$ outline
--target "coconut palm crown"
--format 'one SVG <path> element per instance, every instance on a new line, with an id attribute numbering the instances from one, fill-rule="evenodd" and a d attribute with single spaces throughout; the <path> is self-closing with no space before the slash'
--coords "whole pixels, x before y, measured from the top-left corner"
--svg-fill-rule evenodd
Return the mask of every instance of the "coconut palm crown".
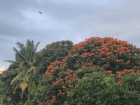
<path id="1" fill-rule="evenodd" d="M 21 97 L 22 100 L 22 97 L 25 92 L 26 88 L 28 88 L 28 91 L 29 93 L 33 91 L 34 89 L 35 91 L 36 85 L 35 87 L 35 82 L 30 78 L 31 74 L 35 72 L 36 66 L 33 64 L 37 61 L 36 60 L 35 56 L 37 48 L 40 42 L 39 42 L 35 45 L 34 46 L 34 42 L 29 40 L 29 38 L 26 43 L 26 46 L 23 45 L 25 44 L 18 42 L 16 43 L 17 45 L 20 49 L 20 51 L 18 51 L 14 46 L 13 49 L 16 53 L 16 61 L 6 60 L 3 62 L 9 62 L 11 63 L 19 66 L 20 67 L 13 70 L 7 71 L 7 74 L 6 72 L 5 76 L 9 76 L 12 72 L 12 74 L 17 74 L 13 79 L 10 84 L 11 86 L 12 84 L 13 90 L 14 88 L 13 94 L 15 94 L 17 89 L 19 88 L 22 90 Z"/>

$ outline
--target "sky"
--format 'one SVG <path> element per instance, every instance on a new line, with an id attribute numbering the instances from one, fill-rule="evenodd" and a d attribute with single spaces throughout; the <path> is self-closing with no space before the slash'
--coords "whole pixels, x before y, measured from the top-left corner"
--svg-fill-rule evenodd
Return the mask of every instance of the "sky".
<path id="1" fill-rule="evenodd" d="M 0 66 L 4 66 L 7 70 L 10 64 L 10 63 L 2 61 L 7 60 L 15 60 L 15 53 L 13 50 L 13 46 L 19 50 L 16 44 L 18 42 L 25 44 L 27 39 L 33 40 L 36 45 L 38 41 L 40 43 L 38 47 L 37 52 L 44 48 L 48 44 L 58 41 L 69 40 L 73 42 L 73 44 L 77 44 L 82 41 L 83 41 L 87 38 L 96 37 L 111 37 L 116 38 L 127 41 L 129 43 L 137 46 L 137 48 L 140 48 L 139 39 L 140 41 L 140 0 L 0 0 Z M 38 13 L 42 11 L 42 14 Z"/>

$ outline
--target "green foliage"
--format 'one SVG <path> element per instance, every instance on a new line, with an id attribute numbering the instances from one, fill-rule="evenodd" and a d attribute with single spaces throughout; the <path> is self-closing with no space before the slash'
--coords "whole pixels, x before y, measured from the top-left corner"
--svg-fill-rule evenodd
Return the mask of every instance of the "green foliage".
<path id="1" fill-rule="evenodd" d="M 137 89 L 131 89 L 134 87 L 132 86 L 137 87 L 135 86 L 140 87 L 140 86 L 137 86 L 139 81 L 140 76 L 132 74 L 127 78 L 124 76 L 120 77 L 121 80 L 124 80 L 124 83 L 122 87 L 119 83 L 116 83 L 116 79 L 118 79 L 111 74 L 109 75 L 104 75 L 106 74 L 100 71 L 101 72 L 96 72 L 85 74 L 84 78 L 79 82 L 78 83 L 77 82 L 78 88 L 74 89 L 71 89 L 71 93 L 68 93 L 66 103 L 69 105 L 77 105 L 77 103 L 82 102 L 83 104 L 84 105 L 127 105 L 129 104 L 138 105 L 140 101 L 139 95 L 139 91 L 138 88 Z M 128 82 L 129 80 L 129 84 L 127 84 Z"/>
<path id="2" fill-rule="evenodd" d="M 34 56 L 31 60 L 29 54 L 25 54 L 30 48 L 34 48 L 33 46 L 29 47 L 25 50 L 23 43 L 18 45 L 23 49 L 16 53 L 16 61 L 9 67 L 8 72 L 3 73 L 1 77 L 2 82 L 0 86 L 6 85 L 6 87 L 11 92 L 7 93 L 2 93 L 1 97 L 7 101 L 11 97 L 11 104 L 18 103 L 14 105 L 45 105 L 43 104 L 50 105 L 48 104 L 55 105 L 82 105 L 80 104 L 87 105 L 118 105 L 133 104 L 135 100 L 135 105 L 139 103 L 139 86 L 138 84 L 139 80 L 139 76 L 131 74 L 128 77 L 128 73 L 123 74 L 119 77 L 117 74 L 128 69 L 132 69 L 136 72 L 139 66 L 139 59 L 137 59 L 139 54 L 140 53 L 138 49 L 124 41 L 119 40 L 107 37 L 105 38 L 94 37 L 87 39 L 83 42 L 77 44 L 73 46 L 73 43 L 70 41 L 63 41 L 55 42 L 46 46 L 45 48 L 38 52 L 33 54 Z M 12 89 L 9 83 L 14 83 L 14 78 L 18 75 L 22 82 L 17 82 L 21 87 L 23 91 L 17 88 Z M 21 93 L 23 95 L 23 99 L 16 102 L 16 98 L 20 96 Z M 14 95 L 11 93 L 15 90 L 17 90 L 16 94 Z M 119 82 L 123 80 L 124 84 L 122 86 Z M 8 85 L 4 84 L 4 80 L 7 80 Z M 1 92 L 5 91 L 3 87 L 0 91 Z M 33 85 L 38 86 L 34 89 Z M 136 60 L 131 60 L 132 57 Z M 20 73 L 24 75 L 22 77 Z M 31 88 L 26 88 L 29 86 Z M 9 80 L 13 80 L 12 82 Z M 15 87 L 19 85 L 15 85 Z M 10 94 L 7 96 L 5 95 Z M 24 72 L 21 71 L 24 70 Z M 28 81 L 28 83 L 25 82 Z"/>
<path id="3" fill-rule="evenodd" d="M 40 90 L 44 92 L 42 94 L 46 93 L 45 95 L 41 97 L 39 94 L 41 93 L 37 91 L 39 90 L 37 89 L 39 89 L 38 87 L 35 91 L 28 95 L 30 98 L 28 99 L 26 104 L 28 105 L 30 103 L 38 104 L 40 101 L 41 103 L 45 102 L 47 94 L 50 94 L 50 92 L 48 92 L 48 91 L 50 87 L 46 86 L 46 82 L 47 80 L 42 78 L 46 78 L 42 76 L 45 72 L 47 68 L 47 66 L 49 66 L 51 62 L 55 62 L 53 61 L 58 60 L 62 61 L 62 59 L 63 59 L 67 56 L 68 52 L 72 48 L 73 44 L 71 41 L 58 41 L 46 46 L 46 48 L 41 50 L 41 51 L 36 54 L 37 61 L 36 62 L 36 66 L 38 66 L 38 68 L 37 68 L 35 73 L 31 76 L 33 81 L 34 80 L 35 80 L 35 84 L 37 85 L 39 84 L 39 80 L 43 79 L 41 84 L 42 84 L 41 88 L 43 85 L 43 83 L 45 87 L 49 87 L 45 90 Z M 51 83 L 52 79 L 48 79 L 51 80 L 47 82 L 48 84 Z M 35 93 L 37 94 L 39 95 L 35 95 Z"/>
<path id="4" fill-rule="evenodd" d="M 131 56 L 133 56 L 137 53 L 138 55 L 139 53 L 135 48 L 124 41 L 117 41 L 115 38 L 115 40 L 112 38 L 100 38 L 96 37 L 98 38 L 91 38 L 74 46 L 73 47 L 67 56 L 61 61 L 63 62 L 55 60 L 55 62 L 49 63 L 51 64 L 47 67 L 46 74 L 42 75 L 44 76 L 41 81 L 40 84 L 40 86 L 47 84 L 47 86 L 51 86 L 49 88 L 50 91 L 51 89 L 52 94 L 48 94 L 46 95 L 50 98 L 46 99 L 46 104 L 50 104 L 48 103 L 60 105 L 66 100 L 67 93 L 65 92 L 70 92 L 71 88 L 73 88 L 77 85 L 75 84 L 79 81 L 76 81 L 82 79 L 82 76 L 87 73 L 91 73 L 95 70 L 91 68 L 98 68 L 97 72 L 101 71 L 101 68 L 105 70 L 110 71 L 114 74 L 116 74 L 116 72 L 121 70 L 122 71 L 125 69 L 130 69 L 130 63 L 129 61 Z M 77 80 L 73 80 L 73 78 L 77 79 Z M 125 47 L 128 46 L 130 47 Z M 75 72 L 75 76 L 74 74 Z"/>
<path id="5" fill-rule="evenodd" d="M 139 70 L 140 68 L 140 57 L 138 56 L 136 56 L 132 58 L 134 61 L 132 61 L 133 66 L 133 70 Z"/>
<path id="6" fill-rule="evenodd" d="M 46 100 L 47 96 L 47 94 L 46 96 L 44 92 L 47 90 L 48 90 L 46 86 L 43 86 L 38 88 L 30 94 L 28 95 L 28 99 L 24 105 L 38 105 L 43 102 L 45 102 L 45 100 L 43 100 L 45 97 Z M 44 97 L 44 98 L 43 98 L 43 97 Z"/>
<path id="7" fill-rule="evenodd" d="M 36 61 L 35 55 L 38 44 L 39 46 L 39 41 L 36 45 L 36 47 L 33 42 L 34 41 L 27 40 L 26 45 L 27 46 L 23 46 L 25 45 L 18 42 L 17 41 L 17 45 L 20 49 L 20 51 L 19 51 L 15 48 L 12 49 L 16 52 L 16 61 L 4 60 L 7 62 L 11 62 L 12 64 L 8 69 L 8 71 L 7 71 L 1 75 L 3 79 L 7 79 L 9 83 L 9 79 L 6 78 L 9 78 L 11 75 L 12 79 L 10 79 L 10 83 L 7 85 L 12 85 L 13 91 L 13 95 L 17 96 L 16 91 L 20 88 L 22 90 L 21 95 L 21 100 L 19 104 L 22 104 L 21 101 L 24 103 L 27 98 L 27 94 L 33 91 L 34 89 L 35 91 L 35 86 L 36 88 L 34 81 L 30 79 L 30 77 L 31 73 L 35 72 L 35 68 L 34 64 Z M 8 97 L 6 96 L 3 92 L 4 97 L 6 98 Z M 27 93 L 27 89 L 28 87 L 28 91 Z M 6 100 L 4 98 L 2 99 Z M 12 101 L 14 101 L 13 99 Z M 11 89 L 11 86 L 10 87 Z"/>
<path id="8" fill-rule="evenodd" d="M 3 101 L 3 105 L 15 105 L 16 102 L 16 104 L 20 102 L 20 98 L 21 90 L 18 89 L 15 95 L 13 93 L 13 87 L 12 89 L 10 83 L 12 79 L 13 79 L 15 75 L 10 75 L 7 77 L 3 77 L 4 74 L 8 72 L 4 72 L 0 77 L 0 81 L 1 81 L 0 85 L 1 89 L 0 87 L 0 94 L 1 92 L 0 97 Z M 24 97 L 23 99 L 25 99 Z"/>

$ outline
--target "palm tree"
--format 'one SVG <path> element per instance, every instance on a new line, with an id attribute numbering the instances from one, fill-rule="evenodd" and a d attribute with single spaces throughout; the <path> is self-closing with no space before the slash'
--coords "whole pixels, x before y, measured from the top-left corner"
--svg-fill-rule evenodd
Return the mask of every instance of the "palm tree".
<path id="1" fill-rule="evenodd" d="M 16 43 L 17 45 L 20 49 L 20 51 L 19 51 L 15 48 L 13 46 L 13 49 L 16 53 L 16 61 L 6 60 L 5 61 L 19 66 L 19 68 L 17 68 L 11 71 L 8 71 L 9 73 L 6 73 L 8 77 L 8 74 L 11 75 L 10 73 L 15 74 L 16 72 L 17 74 L 11 82 L 10 84 L 14 89 L 13 94 L 15 94 L 17 89 L 19 88 L 22 90 L 21 97 L 22 100 L 23 95 L 24 94 L 26 89 L 28 88 L 28 91 L 29 93 L 36 89 L 35 83 L 32 79 L 31 81 L 30 75 L 35 72 L 36 66 L 35 68 L 34 64 L 36 61 L 35 55 L 36 53 L 37 48 L 40 42 L 37 43 L 36 46 L 35 46 L 33 41 L 27 40 L 26 45 L 25 47 L 23 43 L 22 44 L 18 42 Z"/>

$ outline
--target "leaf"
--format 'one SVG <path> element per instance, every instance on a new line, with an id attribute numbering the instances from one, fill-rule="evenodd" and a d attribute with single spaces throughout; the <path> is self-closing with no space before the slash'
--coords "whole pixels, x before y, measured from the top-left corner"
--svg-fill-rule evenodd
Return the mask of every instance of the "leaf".
<path id="1" fill-rule="evenodd" d="M 20 76 L 21 78 L 23 74 L 24 76 L 25 72 L 23 71 L 21 72 L 11 81 L 10 85 L 11 85 L 16 81 L 20 79 Z"/>
<path id="2" fill-rule="evenodd" d="M 25 82 L 27 81 L 23 81 L 19 86 L 19 89 L 20 87 L 22 91 L 21 96 L 21 100 L 23 95 L 23 94 L 25 90 L 28 86 L 29 85 Z"/>
<path id="3" fill-rule="evenodd" d="M 30 71 L 30 74 L 32 70 L 33 71 L 35 72 L 35 67 L 31 66 L 33 67 L 30 67 L 27 71 L 28 74 Z"/>
<path id="4" fill-rule="evenodd" d="M 34 90 L 36 89 L 35 82 L 33 81 L 29 81 L 28 84 L 29 84 L 28 87 L 28 92 L 30 93 Z"/>

